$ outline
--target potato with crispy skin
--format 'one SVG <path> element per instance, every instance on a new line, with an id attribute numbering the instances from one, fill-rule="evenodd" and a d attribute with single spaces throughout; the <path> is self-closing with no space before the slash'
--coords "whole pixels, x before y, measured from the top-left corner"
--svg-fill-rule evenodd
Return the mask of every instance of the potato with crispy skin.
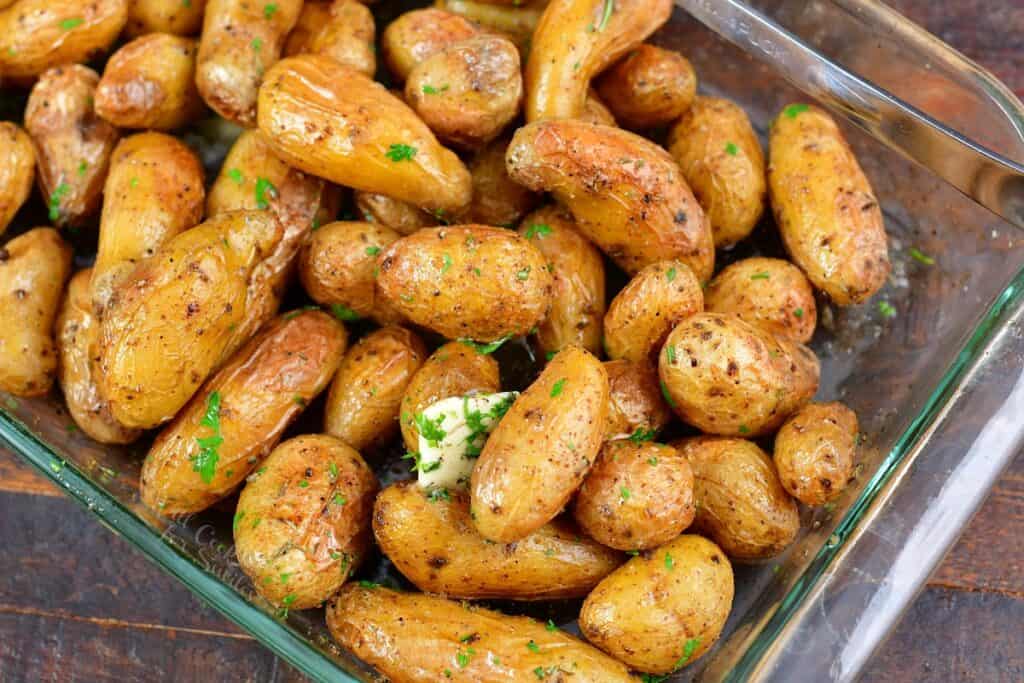
<path id="1" fill-rule="evenodd" d="M 653 439 L 657 434 L 672 419 L 672 412 L 665 400 L 660 389 L 657 371 L 648 362 L 636 363 L 625 360 L 614 360 L 603 363 L 609 378 L 609 405 L 606 423 L 605 440 L 631 437 L 641 439 Z"/>
<path id="2" fill-rule="evenodd" d="M 402 235 L 410 235 L 422 228 L 436 226 L 437 222 L 428 213 L 409 203 L 394 199 L 385 195 L 370 192 L 356 191 L 353 195 L 356 208 L 363 221 L 377 223 L 390 228 Z"/>
<path id="3" fill-rule="evenodd" d="M 696 95 L 697 81 L 695 72 L 689 61 L 678 52 L 642 43 L 601 75 L 595 85 L 603 101 L 608 103 L 617 121 L 626 128 L 641 130 L 669 124 L 689 109 Z"/>
<path id="4" fill-rule="evenodd" d="M 467 211 L 459 217 L 460 221 L 500 227 L 512 227 L 539 202 L 539 196 L 511 180 L 508 175 L 505 163 L 505 154 L 510 138 L 502 137 L 490 143 L 476 153 L 469 163 L 473 192 L 472 201 Z"/>
<path id="5" fill-rule="evenodd" d="M 36 161 L 34 148 L 31 140 L 24 130 L 13 122 L 0 122 L 0 235 L 4 232 L 29 195 L 34 182 Z"/>
<path id="6" fill-rule="evenodd" d="M 858 431 L 857 415 L 842 403 L 833 402 L 808 405 L 791 417 L 778 432 L 775 439 L 773 459 L 783 486 L 789 494 L 807 505 L 822 505 L 838 497 L 853 477 Z"/>
<path id="7" fill-rule="evenodd" d="M 305 53 L 325 55 L 372 78 L 376 71 L 375 24 L 371 11 L 363 4 L 354 0 L 334 0 L 323 2 L 310 0 L 304 3 L 298 22 L 288 37 L 283 54 L 289 56 Z"/>
<path id="8" fill-rule="evenodd" d="M 425 8 L 406 12 L 398 17 L 387 26 L 382 35 L 382 47 L 383 57 L 390 71 L 399 82 L 404 82 L 416 66 L 449 46 L 481 33 L 480 28 L 471 21 L 456 14 L 439 9 Z"/>
<path id="9" fill-rule="evenodd" d="M 614 116 L 609 108 L 604 103 L 592 88 L 588 93 L 582 112 L 576 118 L 582 121 L 586 122 L 614 127 L 618 125 Z"/>
<path id="10" fill-rule="evenodd" d="M 183 36 L 191 36 L 199 33 L 208 0 L 128 0 L 127 23 L 125 27 L 125 34 L 133 38 L 152 33 L 166 33 Z"/>
<path id="11" fill-rule="evenodd" d="M 503 35 L 513 41 L 524 56 L 528 53 L 532 35 L 549 0 L 517 0 L 503 4 L 482 0 L 436 0 L 435 7 L 461 16 L 477 24 L 486 30 Z"/>

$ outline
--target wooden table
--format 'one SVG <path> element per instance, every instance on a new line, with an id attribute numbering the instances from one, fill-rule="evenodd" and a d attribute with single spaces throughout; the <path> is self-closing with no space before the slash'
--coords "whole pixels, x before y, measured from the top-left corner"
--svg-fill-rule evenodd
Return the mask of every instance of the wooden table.
<path id="1" fill-rule="evenodd" d="M 303 677 L 193 596 L 184 586 L 167 576 L 7 452 L 0 450 L 0 675 L 0 681 L 120 682 L 301 681 Z M 1024 454 L 999 483 L 987 503 L 867 671 L 866 681 L 973 681 L 1024 681 L 1024 542 Z M 893 0 L 889 3 L 997 74 L 1019 95 L 1024 97 L 1024 3 L 1019 0 Z"/>

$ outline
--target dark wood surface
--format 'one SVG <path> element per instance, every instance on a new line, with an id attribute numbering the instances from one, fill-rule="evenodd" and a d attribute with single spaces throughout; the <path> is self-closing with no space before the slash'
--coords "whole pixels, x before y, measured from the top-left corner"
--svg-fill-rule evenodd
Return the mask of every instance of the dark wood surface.
<path id="1" fill-rule="evenodd" d="M 280 683 L 305 679 L 241 631 L 97 523 L 93 517 L 0 448 L 0 667 L 0 682 L 31 681 L 78 682 L 251 681 Z M 1024 681 L 1024 542 L 1024 454 L 1003 477 L 985 505 L 866 672 L 863 680 L 881 683 L 920 681 Z M 991 70 L 1024 97 L 1024 3 L 1019 0 L 895 0 L 889 3 Z"/>

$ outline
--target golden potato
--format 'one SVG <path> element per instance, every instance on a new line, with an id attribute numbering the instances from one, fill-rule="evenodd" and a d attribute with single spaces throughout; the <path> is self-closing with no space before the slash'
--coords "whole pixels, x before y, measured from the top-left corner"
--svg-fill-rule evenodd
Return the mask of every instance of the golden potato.
<path id="1" fill-rule="evenodd" d="M 350 585 L 343 588 L 327 609 L 327 624 L 332 636 L 340 645 L 396 683 L 416 681 L 453 681 L 457 683 L 475 683 L 500 680 L 527 681 L 548 678 L 553 682 L 567 678 L 562 672 L 571 672 L 572 681 L 595 683 L 636 683 L 625 666 L 590 646 L 557 629 L 552 631 L 542 623 L 526 617 L 515 617 L 439 597 L 394 591 L 386 588 Z"/>
<path id="2" fill-rule="evenodd" d="M 128 0 L 127 19 L 125 33 L 132 38 L 151 33 L 167 33 L 175 35 L 188 36 L 197 34 L 201 28 L 207 0 Z"/>
<path id="3" fill-rule="evenodd" d="M 621 550 L 642 550 L 656 547 L 675 538 L 692 523 L 695 514 L 693 473 L 686 459 L 670 446 L 637 440 L 623 439 L 607 442 L 583 483 L 575 500 L 573 514 L 583 531 L 602 544 Z"/>
<path id="4" fill-rule="evenodd" d="M 95 93 L 95 108 L 98 115 L 115 125 L 124 128 L 143 128 L 168 130 L 182 127 L 200 116 L 206 110 L 195 84 L 197 44 L 195 40 L 162 33 L 155 33 L 143 36 L 121 47 L 108 61 Z"/>
<path id="5" fill-rule="evenodd" d="M 17 124 L 5 121 L 0 123 L 0 235 L 4 232 L 29 195 L 35 178 L 35 152 L 30 138 Z"/>
<path id="6" fill-rule="evenodd" d="M 710 312 L 735 315 L 749 323 L 762 327 L 776 336 L 807 344 L 814 334 L 817 317 L 816 306 L 812 286 L 800 269 L 788 262 L 780 259 L 755 257 L 736 262 L 721 271 L 708 285 L 704 294 L 705 309 Z"/>
<path id="7" fill-rule="evenodd" d="M 690 268 L 683 261 L 673 260 L 650 264 L 634 276 L 630 281 L 613 299 L 603 320 L 605 350 L 611 359 L 624 359 L 639 363 L 655 360 L 665 339 L 678 322 L 704 310 L 701 284 Z"/>
<path id="8" fill-rule="evenodd" d="M 151 257 L 138 263 L 131 273 L 118 284 L 104 314 L 98 346 L 98 382 L 101 395 L 110 403 L 111 413 L 117 421 L 128 427 L 153 428 L 174 417 L 208 376 L 228 355 L 238 327 L 246 318 L 252 277 L 264 254 L 270 253 L 281 239 L 282 231 L 276 219 L 267 212 L 234 212 L 217 216 L 170 239 Z"/>
<path id="9" fill-rule="evenodd" d="M 625 360 L 614 360 L 603 363 L 609 378 L 610 389 L 608 415 L 606 422 L 605 440 L 630 437 L 652 439 L 671 419 L 672 413 L 661 392 L 657 371 L 648 362 L 636 363 Z"/>
<path id="10" fill-rule="evenodd" d="M 543 13 L 534 31 L 525 71 L 526 99 L 525 107 L 526 121 L 533 122 L 544 119 L 575 118 L 582 113 L 591 79 L 640 44 L 668 19 L 672 10 L 672 0 L 552 0 Z"/>
<path id="11" fill-rule="evenodd" d="M 269 71 L 260 90 L 259 126 L 275 153 L 285 162 L 301 170 L 355 189 L 378 193 L 415 204 L 430 211 L 458 211 L 469 204 L 472 190 L 469 173 L 455 154 L 441 146 L 429 129 L 406 105 L 380 85 L 362 74 L 321 55 L 303 55 L 282 60 Z"/>
<path id="12" fill-rule="evenodd" d="M 554 288 L 547 317 L 537 326 L 536 339 L 542 352 L 550 354 L 575 343 L 594 354 L 601 353 L 602 319 L 606 307 L 604 262 L 598 250 L 576 230 L 575 222 L 567 211 L 554 204 L 535 211 L 522 221 L 519 232 L 542 252 L 548 260 L 548 267 L 553 276 Z"/>
<path id="13" fill-rule="evenodd" d="M 768 177 L 772 207 L 786 248 L 793 261 L 801 267 L 815 286 L 825 292 L 837 305 L 844 306 L 865 302 L 884 285 L 890 271 L 886 232 L 880 207 L 869 182 L 835 122 L 823 110 L 803 104 L 790 104 L 772 123 L 769 145 L 770 163 Z"/>
<path id="14" fill-rule="evenodd" d="M 508 230 L 476 225 L 466 225 L 425 229 L 397 241 L 378 256 L 377 292 L 405 317 L 450 339 L 465 338 L 488 342 L 504 337 L 524 335 L 543 320 L 549 307 L 553 288 L 552 278 L 543 254 L 523 238 Z"/>
<path id="15" fill-rule="evenodd" d="M 734 594 L 734 575 L 729 561 L 714 543 L 697 535 L 683 535 L 662 546 L 635 557 L 600 583 L 585 601 L 579 619 L 580 630 L 588 640 L 634 669 L 659 674 L 668 674 L 694 662 L 712 647 L 720 635 L 731 610 Z"/>
<path id="16" fill-rule="evenodd" d="M 381 46 L 384 60 L 392 74 L 400 82 L 404 82 L 416 66 L 449 46 L 479 34 L 481 29 L 472 22 L 454 13 L 432 8 L 411 10 L 399 16 L 387 26 L 382 35 Z"/>
<path id="17" fill-rule="evenodd" d="M 677 52 L 642 43 L 601 75 L 595 85 L 603 101 L 608 103 L 617 121 L 627 128 L 636 129 L 652 128 L 670 123 L 689 109 L 696 95 L 697 81 L 695 72 L 689 61 Z"/>
<path id="18" fill-rule="evenodd" d="M 634 274 L 646 266 L 659 261 L 677 259 L 689 265 L 700 281 L 710 279 L 714 263 L 714 247 L 709 223 L 686 183 L 679 168 L 666 151 L 640 136 L 615 128 L 573 120 L 554 120 L 530 124 L 517 130 L 506 154 L 509 176 L 515 181 L 535 191 L 549 191 L 572 212 L 582 232 L 628 273 Z"/>
<path id="19" fill-rule="evenodd" d="M 577 117 L 581 121 L 615 127 L 618 125 L 612 112 L 604 103 L 592 88 L 586 98 L 583 109 Z"/>
<path id="20" fill-rule="evenodd" d="M 681 418 L 706 433 L 753 438 L 773 432 L 791 415 L 811 400 L 818 387 L 820 366 L 812 351 L 799 343 L 781 339 L 732 315 L 701 313 L 685 319 L 670 333 L 659 356 L 659 373 L 666 399 Z"/>
<path id="21" fill-rule="evenodd" d="M 489 31 L 503 35 L 513 41 L 524 56 L 528 53 L 530 42 L 534 31 L 549 0 L 517 0 L 504 4 L 494 3 L 487 0 L 436 0 L 435 7 L 461 16 Z"/>
<path id="22" fill-rule="evenodd" d="M 504 137 L 490 143 L 476 153 L 468 165 L 472 180 L 472 201 L 468 209 L 460 218 L 464 222 L 511 228 L 539 202 L 539 196 L 509 179 L 505 163 L 505 152 L 511 139 Z"/>
<path id="23" fill-rule="evenodd" d="M 89 61 L 107 49 L 115 40 L 126 22 L 127 15 L 126 0 L 95 0 L 87 3 L 76 0 L 18 0 L 0 10 L 0 71 L 5 77 L 24 78 L 35 77 L 56 66 Z"/>
<path id="24" fill-rule="evenodd" d="M 279 0 L 267 3 L 244 0 L 208 0 L 199 46 L 196 79 L 198 90 L 208 105 L 221 116 L 242 126 L 251 127 L 256 126 L 256 112 L 258 92 L 265 73 L 280 57 L 284 42 L 297 20 L 303 4 L 303 0 Z"/>
<path id="25" fill-rule="evenodd" d="M 62 226 L 78 226 L 99 208 L 102 190 L 111 154 L 118 139 L 118 130 L 95 114 L 93 103 L 95 90 L 100 77 L 90 69 L 79 64 L 54 67 L 42 75 L 33 87 L 25 109 L 25 126 L 35 146 L 38 170 L 37 181 L 48 206 L 50 223 Z"/>
<path id="26" fill-rule="evenodd" d="M 729 246 L 745 238 L 753 231 L 765 210 L 767 189 L 764 158 L 758 138 L 746 114 L 740 107 L 725 99 L 698 96 L 693 104 L 669 132 L 668 149 L 681 168 L 686 179 L 710 221 L 716 247 Z"/>
<path id="27" fill-rule="evenodd" d="M 271 451 L 287 427 L 326 386 L 338 367 L 348 340 L 343 326 L 324 312 L 299 310 L 280 316 L 242 348 L 217 372 L 159 434 L 146 457 L 141 473 L 140 494 L 144 504 L 168 517 L 199 512 L 232 493 Z"/>
<path id="28" fill-rule="evenodd" d="M 166 241 L 201 222 L 205 195 L 203 168 L 191 149 L 177 139 L 162 133 L 147 132 L 126 137 L 115 148 L 104 187 L 104 198 L 100 222 L 98 244 L 91 285 L 94 311 L 102 320 L 108 304 L 122 281 L 127 278 L 139 261 L 151 257 Z"/>
<path id="29" fill-rule="evenodd" d="M 387 196 L 370 192 L 356 191 L 353 195 L 357 211 L 364 221 L 380 224 L 392 229 L 402 235 L 410 235 L 422 228 L 436 226 L 437 222 L 430 215 L 411 204 L 397 200 Z"/>
<path id="30" fill-rule="evenodd" d="M 370 544 L 370 524 L 374 497 L 378 488 L 376 478 L 357 451 L 335 438 L 327 435 L 302 435 L 284 442 L 274 449 L 244 487 L 239 497 L 233 524 L 236 554 L 241 568 L 251 580 L 256 592 L 273 605 L 293 609 L 307 609 L 321 604 L 338 590 L 368 551 Z"/>
<path id="31" fill-rule="evenodd" d="M 402 399 L 400 425 L 404 442 L 408 451 L 415 452 L 419 450 L 419 432 L 414 416 L 442 399 L 476 393 L 490 394 L 500 392 L 499 364 L 491 355 L 479 352 L 471 346 L 462 342 L 450 342 L 437 349 L 413 375 L 406 388 Z"/>
<path id="32" fill-rule="evenodd" d="M 320 2 L 311 0 L 304 3 L 298 22 L 288 37 L 284 50 L 286 56 L 308 53 L 325 55 L 372 78 L 376 72 L 375 23 L 372 13 L 365 5 L 355 0 L 333 0 L 329 2 Z"/>
<path id="33" fill-rule="evenodd" d="M 383 446 L 399 432 L 399 416 L 402 398 L 412 378 L 427 356 L 426 347 L 415 333 L 398 326 L 389 326 L 377 330 L 362 338 L 347 353 L 330 387 L 325 408 L 324 431 L 339 438 L 361 452 Z"/>
<path id="34" fill-rule="evenodd" d="M 791 417 L 778 432 L 775 439 L 773 459 L 783 486 L 789 494 L 807 505 L 822 505 L 838 497 L 853 477 L 858 431 L 857 415 L 842 403 L 808 404 Z"/>
<path id="35" fill-rule="evenodd" d="M 481 535 L 492 541 L 511 542 L 525 538 L 558 515 L 581 483 L 598 455 L 604 434 L 609 392 L 607 374 L 599 360 L 580 347 L 570 346 L 556 354 L 539 376 L 515 402 L 491 434 L 472 472 L 470 489 L 474 524 Z"/>
<path id="36" fill-rule="evenodd" d="M 36 228 L 13 238 L 0 249 L 0 389 L 21 396 L 45 395 L 50 389 L 57 372 L 58 355 L 53 332 L 65 282 L 70 274 L 72 250 L 52 228 Z"/>

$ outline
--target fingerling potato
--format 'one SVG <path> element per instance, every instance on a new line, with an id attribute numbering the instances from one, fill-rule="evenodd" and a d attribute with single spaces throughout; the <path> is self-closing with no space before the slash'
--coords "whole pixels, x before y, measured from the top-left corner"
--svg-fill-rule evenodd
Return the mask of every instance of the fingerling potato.
<path id="1" fill-rule="evenodd" d="M 539 202 L 537 195 L 510 179 L 505 166 L 505 154 L 510 138 L 503 137 L 490 143 L 475 154 L 469 164 L 469 169 L 472 181 L 472 201 L 465 216 L 465 222 L 494 226 L 512 227 Z"/>
<path id="2" fill-rule="evenodd" d="M 356 191 L 353 195 L 355 205 L 359 216 L 366 222 L 377 223 L 392 229 L 402 235 L 410 235 L 422 228 L 436 226 L 437 222 L 430 215 L 411 204 L 394 199 L 385 195 L 368 192 Z"/>
<path id="3" fill-rule="evenodd" d="M 13 122 L 0 122 L 0 235 L 4 232 L 29 195 L 35 178 L 35 167 L 36 163 L 35 152 L 31 140 L 24 130 Z"/>
<path id="4" fill-rule="evenodd" d="M 302 53 L 323 54 L 372 78 L 376 71 L 375 24 L 372 13 L 365 5 L 355 0 L 334 0 L 330 2 L 305 2 L 296 27 L 289 36 L 285 48 L 285 55 L 290 56 Z"/>
<path id="5" fill-rule="evenodd" d="M 189 36 L 197 34 L 201 28 L 207 0 L 145 0 L 128 0 L 127 21 L 124 32 L 132 38 L 151 33 L 165 33 L 183 36 Z"/>
<path id="6" fill-rule="evenodd" d="M 608 103 L 617 121 L 626 128 L 641 130 L 669 124 L 689 109 L 696 95 L 697 78 L 694 69 L 688 60 L 677 52 L 646 44 L 641 44 L 603 73 L 597 81 L 596 88 L 603 101 Z"/>
<path id="7" fill-rule="evenodd" d="M 308 609 L 321 604 L 338 590 L 368 551 L 370 544 L 370 524 L 374 497 L 378 488 L 376 478 L 359 453 L 338 439 L 325 435 L 303 435 L 281 443 L 265 459 L 259 471 L 242 489 L 234 518 L 235 551 L 240 565 L 258 593 L 273 605 L 293 609 Z"/>
<path id="8" fill-rule="evenodd" d="M 671 419 L 672 413 L 662 394 L 656 369 L 648 362 L 636 363 L 625 360 L 614 360 L 603 363 L 609 378 L 610 389 L 608 415 L 606 422 L 605 440 L 630 437 L 652 439 Z"/>
<path id="9" fill-rule="evenodd" d="M 618 125 L 616 120 L 610 109 L 608 108 L 592 88 L 588 93 L 582 112 L 576 118 L 582 121 L 586 122 L 614 127 Z"/>
<path id="10" fill-rule="evenodd" d="M 287 427 L 327 385 L 339 365 L 347 343 L 347 335 L 342 325 L 325 313 L 316 311 L 294 311 L 279 317 L 237 353 L 199 391 L 157 437 L 147 455 L 141 471 L 140 494 L 144 504 L 163 515 L 176 516 L 199 512 L 232 493 L 271 451 Z"/>
<path id="11" fill-rule="evenodd" d="M 838 497 L 853 477 L 858 428 L 857 415 L 842 403 L 833 402 L 807 405 L 788 420 L 776 435 L 773 456 L 773 460 L 783 486 L 789 494 L 807 505 L 822 505 Z"/>
<path id="12" fill-rule="evenodd" d="M 449 46 L 479 34 L 480 28 L 471 21 L 450 12 L 432 8 L 411 10 L 399 16 L 387 26 L 382 35 L 382 51 L 385 62 L 391 72 L 399 82 L 404 82 L 416 66 Z"/>
<path id="13" fill-rule="evenodd" d="M 522 54 L 527 54 L 533 33 L 549 0 L 528 0 L 527 2 L 493 3 L 486 0 L 436 0 L 435 7 L 461 16 L 487 30 L 504 35 L 514 42 Z"/>

